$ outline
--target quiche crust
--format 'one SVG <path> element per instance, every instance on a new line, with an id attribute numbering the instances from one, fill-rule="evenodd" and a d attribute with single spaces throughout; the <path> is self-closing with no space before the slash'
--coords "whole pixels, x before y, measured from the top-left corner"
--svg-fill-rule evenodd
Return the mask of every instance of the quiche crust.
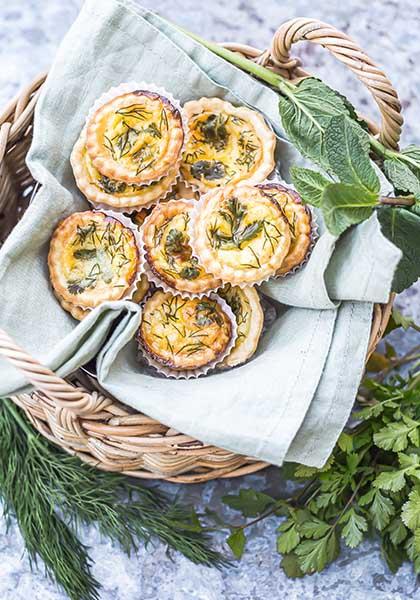
<path id="1" fill-rule="evenodd" d="M 72 214 L 61 222 L 55 230 L 51 240 L 48 261 L 51 282 L 55 292 L 63 301 L 84 308 L 93 308 L 108 300 L 119 300 L 125 296 L 136 278 L 140 264 L 140 256 L 134 232 L 114 217 L 98 211 L 87 211 Z"/>
<path id="2" fill-rule="evenodd" d="M 312 241 L 312 216 L 310 210 L 302 202 L 297 192 L 278 183 L 273 182 L 256 186 L 263 191 L 263 193 L 275 199 L 279 205 L 289 225 L 291 240 L 289 251 L 283 263 L 277 273 L 279 275 L 284 275 L 300 265 L 305 259 L 309 251 Z"/>
<path id="3" fill-rule="evenodd" d="M 100 173 L 112 179 L 138 184 L 149 183 L 168 174 L 169 169 L 173 168 L 180 159 L 184 140 L 183 124 L 180 112 L 167 98 L 157 93 L 146 90 L 137 90 L 116 97 L 103 104 L 93 115 L 87 125 L 86 148 L 94 166 Z"/>
<path id="4" fill-rule="evenodd" d="M 73 149 L 70 160 L 77 186 L 90 202 L 95 205 L 104 205 L 117 210 L 123 208 L 127 209 L 148 206 L 165 198 L 175 185 L 179 175 L 179 165 L 170 168 L 167 174 L 158 180 L 143 184 L 135 184 L 108 178 L 96 169 L 86 148 L 86 132 L 83 130 Z"/>
<path id="5" fill-rule="evenodd" d="M 156 291 L 144 304 L 142 322 L 138 331 L 137 338 L 144 355 L 150 358 L 151 362 L 174 371 L 197 370 L 213 364 L 223 359 L 234 334 L 233 324 L 229 315 L 223 309 L 220 303 L 214 297 L 196 298 L 183 298 L 168 292 Z"/>
<path id="6" fill-rule="evenodd" d="M 202 193 L 224 185 L 242 182 L 252 184 L 262 182 L 273 170 L 275 166 L 274 154 L 276 142 L 275 135 L 266 123 L 261 114 L 244 106 L 236 107 L 229 103 L 218 98 L 202 98 L 184 104 L 184 112 L 187 119 L 189 133 L 182 159 L 181 172 L 187 184 L 197 187 Z"/>
<path id="7" fill-rule="evenodd" d="M 145 260 L 152 273 L 157 279 L 157 283 L 162 282 L 173 290 L 190 294 L 201 294 L 219 288 L 222 282 L 204 270 L 197 259 L 192 254 L 192 250 L 189 241 L 189 228 L 190 214 L 195 204 L 194 200 L 174 200 L 156 206 L 144 223 L 141 230 L 143 239 Z"/>
<path id="8" fill-rule="evenodd" d="M 291 236 L 288 223 L 275 199 L 266 195 L 257 187 L 246 185 L 230 186 L 207 193 L 197 205 L 191 224 L 190 231 L 191 245 L 203 268 L 224 282 L 239 285 L 260 283 L 272 276 L 280 269 L 289 250 Z"/>
<path id="9" fill-rule="evenodd" d="M 237 338 L 234 347 L 228 355 L 219 366 L 224 368 L 237 366 L 244 363 L 251 358 L 256 351 L 263 327 L 264 319 L 264 314 L 258 293 L 255 288 L 250 286 L 244 288 L 228 285 L 217 292 L 230 306 L 235 316 L 237 324 Z"/>

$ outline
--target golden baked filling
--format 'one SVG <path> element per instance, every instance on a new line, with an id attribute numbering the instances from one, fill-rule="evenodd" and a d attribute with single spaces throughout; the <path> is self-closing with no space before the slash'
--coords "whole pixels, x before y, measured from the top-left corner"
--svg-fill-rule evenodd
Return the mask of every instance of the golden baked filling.
<path id="1" fill-rule="evenodd" d="M 259 188 L 246 185 L 230 186 L 206 194 L 201 200 L 192 228 L 191 244 L 193 251 L 206 271 L 228 283 L 257 283 L 276 273 L 281 266 L 290 246 L 290 233 L 288 223 L 275 199 L 265 194 Z"/>
<path id="2" fill-rule="evenodd" d="M 293 190 L 277 183 L 268 183 L 257 186 L 265 195 L 275 199 L 281 209 L 283 214 L 289 225 L 291 240 L 289 251 L 283 263 L 278 271 L 278 274 L 285 274 L 301 264 L 304 259 L 305 259 L 311 245 L 312 237 L 312 229 L 311 225 L 312 219 L 310 210 L 302 203 L 298 194 Z"/>
<path id="3" fill-rule="evenodd" d="M 264 180 L 274 169 L 275 136 L 260 114 L 246 107 L 235 107 L 228 102 L 215 98 L 203 98 L 199 100 L 187 102 L 184 107 L 185 114 L 188 120 L 189 133 L 181 167 L 182 175 L 187 182 L 195 185 L 203 192 L 225 185 L 241 182 L 258 183 Z"/>
<path id="4" fill-rule="evenodd" d="M 190 293 L 203 293 L 216 288 L 220 286 L 222 282 L 204 270 L 196 257 L 192 255 L 192 250 L 190 245 L 189 230 L 190 214 L 194 206 L 194 201 L 174 200 L 155 207 L 143 226 L 142 230 L 146 261 L 151 271 L 159 280 L 175 290 Z"/>
<path id="5" fill-rule="evenodd" d="M 139 252 L 133 231 L 116 219 L 101 212 L 87 211 L 72 214 L 60 223 L 56 229 L 51 240 L 48 260 L 51 282 L 57 295 L 66 302 L 85 308 L 93 308 L 105 301 L 121 299 L 128 291 L 135 279 L 139 266 Z"/>
<path id="6" fill-rule="evenodd" d="M 170 168 L 168 174 L 156 181 L 145 184 L 136 184 L 109 178 L 98 171 L 95 167 L 85 145 L 86 133 L 82 132 L 72 151 L 71 162 L 77 186 L 84 195 L 95 205 L 105 205 L 114 208 L 126 208 L 147 206 L 164 198 L 170 191 L 175 184 L 179 173 L 178 166 Z"/>
<path id="7" fill-rule="evenodd" d="M 261 305 L 258 293 L 254 287 L 248 287 L 242 288 L 228 284 L 217 292 L 229 305 L 234 313 L 237 325 L 237 337 L 234 347 L 228 355 L 219 366 L 224 367 L 232 367 L 243 363 L 250 359 L 256 351 L 263 327 L 264 319 L 264 314 Z"/>
<path id="8" fill-rule="evenodd" d="M 86 137 L 86 148 L 95 168 L 102 174 L 110 178 L 131 183 L 147 183 L 168 174 L 168 170 L 176 165 L 181 156 L 184 134 L 181 115 L 168 99 L 156 93 L 145 90 L 137 90 L 114 98 L 99 108 L 88 123 Z"/>
<path id="9" fill-rule="evenodd" d="M 157 290 L 146 302 L 143 311 L 143 318 L 138 334 L 138 341 L 145 354 L 157 363 L 173 370 L 192 370 L 207 366 L 223 357 L 232 338 L 233 332 L 232 323 L 229 316 L 215 299 L 210 297 L 198 298 L 184 298 Z"/>

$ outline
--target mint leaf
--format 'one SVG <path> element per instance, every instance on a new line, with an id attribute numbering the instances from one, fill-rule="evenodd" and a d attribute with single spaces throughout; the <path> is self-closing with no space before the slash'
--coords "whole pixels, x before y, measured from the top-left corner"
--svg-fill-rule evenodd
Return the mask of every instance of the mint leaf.
<path id="1" fill-rule="evenodd" d="M 321 205 L 326 226 L 331 233 L 338 236 L 346 230 L 350 226 L 361 222 L 369 218 L 372 213 L 374 207 L 377 205 L 378 195 L 356 185 L 341 183 L 332 183 L 325 188 L 322 196 Z"/>
<path id="2" fill-rule="evenodd" d="M 368 134 L 357 124 L 346 115 L 342 114 L 331 118 L 325 132 L 325 147 L 330 169 L 342 183 L 354 184 L 376 194 L 380 193 L 380 182 L 371 162 L 369 155 L 370 144 Z"/>
<path id="3" fill-rule="evenodd" d="M 303 202 L 320 208 L 321 199 L 324 188 L 332 182 L 319 173 L 310 169 L 299 167 L 291 167 L 290 170 L 292 181 L 298 192 Z"/>
<path id="4" fill-rule="evenodd" d="M 241 489 L 238 495 L 226 495 L 222 497 L 222 501 L 228 506 L 233 509 L 241 512 L 246 517 L 254 517 L 262 513 L 270 506 L 275 503 L 275 500 L 270 496 L 261 492 L 256 491 L 252 489 Z"/>
<path id="5" fill-rule="evenodd" d="M 279 110 L 283 127 L 290 140 L 303 155 L 327 170 L 329 164 L 325 153 L 324 140 L 324 131 L 333 115 L 350 114 L 347 102 L 338 94 L 322 82 L 314 78 L 304 78 L 293 91 L 289 90 L 290 97 L 281 96 L 279 100 Z"/>
<path id="6" fill-rule="evenodd" d="M 395 273 L 392 288 L 398 293 L 411 286 L 420 276 L 420 216 L 409 210 L 398 208 L 381 207 L 378 211 L 378 217 L 384 235 L 398 247 L 402 250 L 403 255 Z"/>
<path id="7" fill-rule="evenodd" d="M 353 548 L 360 544 L 363 538 L 364 533 L 369 528 L 366 519 L 361 515 L 357 514 L 355 510 L 351 508 L 343 515 L 343 519 L 346 523 L 342 530 L 341 534 L 344 539 L 347 546 Z"/>
<path id="8" fill-rule="evenodd" d="M 420 489 L 415 489 L 410 492 L 408 501 L 403 505 L 401 515 L 402 520 L 407 527 L 412 530 L 420 529 Z"/>
<path id="9" fill-rule="evenodd" d="M 242 556 L 245 548 L 246 542 L 246 538 L 243 529 L 234 529 L 226 541 L 232 551 L 233 555 L 239 560 Z"/>
<path id="10" fill-rule="evenodd" d="M 384 161 L 384 170 L 385 174 L 396 190 L 399 191 L 411 193 L 420 200 L 420 180 L 407 164 L 402 161 L 397 157 L 392 159 L 388 159 Z"/>

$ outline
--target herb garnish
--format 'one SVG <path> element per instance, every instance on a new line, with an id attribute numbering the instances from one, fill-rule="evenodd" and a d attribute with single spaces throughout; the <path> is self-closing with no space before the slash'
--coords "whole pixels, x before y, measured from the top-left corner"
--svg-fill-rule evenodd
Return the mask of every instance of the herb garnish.
<path id="1" fill-rule="evenodd" d="M 202 300 L 197 304 L 196 309 L 196 321 L 197 325 L 201 327 L 205 327 L 215 323 L 222 327 L 223 323 L 223 319 L 218 310 L 218 306 L 216 302 L 207 300 Z"/>
<path id="2" fill-rule="evenodd" d="M 212 160 L 213 161 L 205 160 L 200 160 L 191 165 L 190 170 L 192 175 L 195 179 L 199 179 L 203 178 L 211 181 L 215 180 L 222 179 L 226 176 L 226 169 L 224 164 L 220 161 Z"/>
<path id="3" fill-rule="evenodd" d="M 222 114 L 210 114 L 206 119 L 198 123 L 198 128 L 202 138 L 197 141 L 203 142 L 214 148 L 217 152 L 223 150 L 226 146 L 229 138 L 229 134 L 226 127 L 229 117 Z"/>
<path id="4" fill-rule="evenodd" d="M 256 237 L 262 230 L 264 226 L 264 220 L 255 221 L 245 226 L 243 225 L 243 221 L 246 214 L 246 210 L 243 204 L 236 198 L 229 198 L 222 209 L 218 210 L 219 214 L 228 226 L 229 232 L 222 231 L 216 223 L 211 226 L 208 233 L 213 248 L 236 248 L 240 250 L 246 242 L 250 241 Z"/>

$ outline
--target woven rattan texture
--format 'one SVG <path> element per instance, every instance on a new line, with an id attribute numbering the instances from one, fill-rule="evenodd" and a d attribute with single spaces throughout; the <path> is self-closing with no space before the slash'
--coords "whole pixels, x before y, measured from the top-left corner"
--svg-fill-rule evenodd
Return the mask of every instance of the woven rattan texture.
<path id="1" fill-rule="evenodd" d="M 72 454 L 76 454 L 85 462 L 104 470 L 122 472 L 139 478 L 160 479 L 181 483 L 197 483 L 220 477 L 234 477 L 257 471 L 269 465 L 249 457 L 240 456 L 193 439 L 123 405 L 102 391 L 95 380 L 80 371 L 65 381 L 37 362 L 14 343 L 6 333 L 0 330 L 0 353 L 25 374 L 27 380 L 34 385 L 36 392 L 13 397 L 14 402 L 22 407 L 33 424 L 43 435 Z M 263 52 L 249 46 L 229 43 L 228 47 L 280 73 L 291 80 L 298 80 L 308 75 L 302 68 L 299 60 L 289 55 L 293 43 L 305 40 L 324 46 L 337 58 L 349 67 L 369 89 L 378 105 L 382 116 L 381 128 L 376 131 L 385 145 L 391 148 L 397 148 L 403 121 L 397 93 L 385 75 L 354 41 L 331 26 L 313 19 L 299 18 L 286 23 L 278 29 L 269 48 Z M 27 207 L 35 184 L 27 168 L 25 160 L 30 145 L 34 110 L 45 75 L 42 75 L 13 99 L 0 115 L 0 244 L 4 241 Z M 374 350 L 382 336 L 389 318 L 392 304 L 375 305 L 368 355 Z"/>

